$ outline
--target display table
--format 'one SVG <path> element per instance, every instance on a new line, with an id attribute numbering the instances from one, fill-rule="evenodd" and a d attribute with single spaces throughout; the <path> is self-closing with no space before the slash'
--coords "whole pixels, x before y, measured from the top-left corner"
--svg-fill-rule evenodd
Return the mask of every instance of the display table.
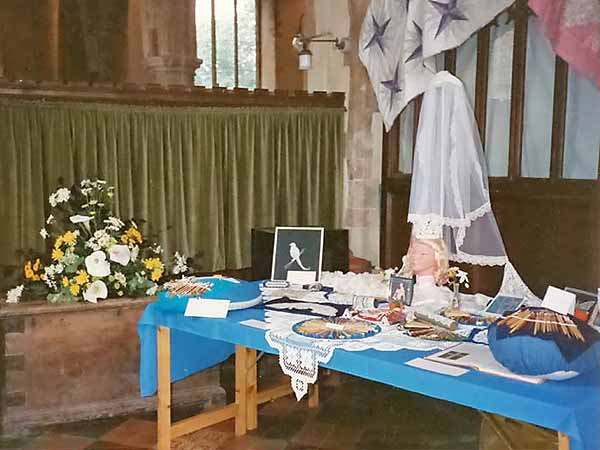
<path id="1" fill-rule="evenodd" d="M 266 343 L 264 330 L 242 325 L 238 322 L 250 319 L 264 320 L 264 310 L 255 308 L 230 312 L 226 319 L 187 318 L 179 314 L 162 312 L 155 304 L 150 304 L 137 324 L 141 342 L 140 383 L 142 395 L 151 395 L 158 390 L 158 434 L 160 450 L 168 449 L 173 438 L 234 417 L 237 436 L 257 427 L 257 405 L 290 391 L 287 386 L 264 392 L 257 392 L 256 373 L 256 350 L 272 353 L 277 352 Z M 472 371 L 458 377 L 447 376 L 407 366 L 406 361 L 432 353 L 406 350 L 387 352 L 371 350 L 356 352 L 336 350 L 331 360 L 325 367 L 421 394 L 542 426 L 558 431 L 559 450 L 600 450 L 600 442 L 597 429 L 600 420 L 600 370 L 592 371 L 569 380 L 558 382 L 551 381 L 538 385 L 534 385 Z M 229 357 L 236 351 L 236 403 L 172 424 L 170 418 L 170 383 L 211 366 Z"/>

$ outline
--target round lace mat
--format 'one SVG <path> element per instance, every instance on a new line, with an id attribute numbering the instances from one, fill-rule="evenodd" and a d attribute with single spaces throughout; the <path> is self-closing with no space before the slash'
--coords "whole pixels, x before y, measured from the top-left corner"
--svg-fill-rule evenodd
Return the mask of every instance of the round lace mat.
<path id="1" fill-rule="evenodd" d="M 303 336 L 319 339 L 361 339 L 373 336 L 381 332 L 381 328 L 378 325 L 366 322 L 349 319 L 339 318 L 325 319 L 319 318 L 305 320 L 293 325 L 292 330 L 296 333 Z"/>

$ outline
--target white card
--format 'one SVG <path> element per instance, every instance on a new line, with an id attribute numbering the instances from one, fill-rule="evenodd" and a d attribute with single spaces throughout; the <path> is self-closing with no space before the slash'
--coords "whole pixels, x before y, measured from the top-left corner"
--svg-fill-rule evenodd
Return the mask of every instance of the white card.
<path id="1" fill-rule="evenodd" d="M 459 376 L 465 374 L 470 370 L 464 368 L 438 363 L 420 358 L 416 358 L 405 363 L 408 364 L 407 365 L 418 368 L 442 374 L 446 375 L 455 376 Z"/>
<path id="2" fill-rule="evenodd" d="M 268 324 L 266 322 L 255 319 L 250 319 L 243 321 L 239 322 L 239 324 L 256 328 L 265 330 L 268 329 Z"/>
<path id="3" fill-rule="evenodd" d="M 287 279 L 290 283 L 294 283 L 302 285 L 305 284 L 314 283 L 316 279 L 317 271 L 287 271 Z"/>
<path id="4" fill-rule="evenodd" d="M 221 300 L 197 298 L 190 298 L 188 301 L 184 316 L 195 317 L 224 318 L 227 316 L 230 300 Z"/>
<path id="5" fill-rule="evenodd" d="M 542 307 L 550 309 L 561 314 L 574 314 L 576 295 L 570 292 L 550 286 L 547 289 L 547 290 L 541 305 Z"/>

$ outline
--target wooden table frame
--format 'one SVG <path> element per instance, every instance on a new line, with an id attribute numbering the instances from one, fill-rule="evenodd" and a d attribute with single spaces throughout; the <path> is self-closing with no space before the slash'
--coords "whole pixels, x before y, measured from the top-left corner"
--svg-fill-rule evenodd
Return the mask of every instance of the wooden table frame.
<path id="1" fill-rule="evenodd" d="M 171 424 L 170 328 L 159 325 L 157 332 L 158 388 L 157 426 L 158 450 L 169 450 L 172 439 L 233 418 L 235 419 L 235 436 L 245 435 L 246 431 L 256 429 L 258 425 L 258 405 L 291 394 L 292 390 L 289 382 L 271 388 L 258 391 L 256 350 L 236 344 L 235 361 L 235 402 L 176 422 Z M 308 398 L 308 405 L 310 409 L 318 406 L 318 383 L 310 386 Z"/>
<path id="2" fill-rule="evenodd" d="M 292 390 L 289 383 L 258 391 L 256 350 L 245 347 L 241 345 L 236 345 L 235 360 L 235 402 L 176 422 L 171 424 L 170 328 L 159 325 L 157 333 L 158 385 L 157 432 L 158 441 L 157 450 L 169 450 L 172 439 L 233 418 L 235 419 L 235 436 L 245 435 L 246 431 L 256 429 L 258 425 L 258 405 L 290 394 Z M 498 427 L 493 417 L 487 413 L 482 412 L 484 419 L 489 421 L 493 429 L 510 450 L 519 450 L 501 428 Z M 310 386 L 308 401 L 309 408 L 318 407 L 318 383 Z M 558 450 L 570 450 L 569 436 L 558 431 Z"/>

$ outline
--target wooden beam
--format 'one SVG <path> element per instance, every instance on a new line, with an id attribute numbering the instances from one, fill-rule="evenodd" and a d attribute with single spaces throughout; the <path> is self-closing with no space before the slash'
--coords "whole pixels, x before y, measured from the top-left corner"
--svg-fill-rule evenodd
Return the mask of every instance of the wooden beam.
<path id="1" fill-rule="evenodd" d="M 157 437 L 157 446 L 158 450 L 169 450 L 171 439 L 171 387 L 170 364 L 170 331 L 168 327 L 159 326 L 157 332 L 157 351 L 158 373 Z"/>
<path id="2" fill-rule="evenodd" d="M 239 42 L 238 23 L 238 19 L 237 0 L 233 0 L 234 12 L 234 73 L 234 87 L 239 87 Z"/>
<path id="3" fill-rule="evenodd" d="M 260 404 L 275 400 L 282 397 L 289 395 L 293 393 L 293 391 L 289 382 L 287 382 L 276 386 L 258 391 L 257 396 L 257 404 Z"/>
<path id="4" fill-rule="evenodd" d="M 558 432 L 558 450 L 570 450 L 570 441 L 568 435 L 564 434 L 565 433 Z"/>
<path id="5" fill-rule="evenodd" d="M 478 126 L 482 144 L 485 152 L 486 124 L 487 116 L 488 84 L 490 45 L 490 26 L 488 25 L 478 33 L 477 48 L 476 76 L 475 101 L 474 113 Z"/>
<path id="6" fill-rule="evenodd" d="M 152 84 L 139 84 L 125 83 L 121 84 L 76 82 L 64 83 L 56 81 L 39 82 L 27 80 L 17 82 L 0 78 L 0 98 L 13 98 L 22 100 L 47 101 L 68 101 L 119 104 L 185 106 L 223 106 L 232 107 L 236 106 L 287 107 L 307 107 L 344 108 L 345 93 L 339 92 L 328 93 L 322 92 L 309 93 L 305 91 L 270 91 L 262 89 L 249 90 L 243 89 L 233 90 L 222 88 L 207 89 L 203 87 L 175 86 L 164 86 Z"/>
<path id="7" fill-rule="evenodd" d="M 455 49 L 450 49 L 445 52 L 445 69 L 451 73 L 455 75 L 456 75 L 456 70 L 457 50 Z"/>
<path id="8" fill-rule="evenodd" d="M 309 385 L 308 402 L 308 407 L 311 408 L 317 408 L 319 405 L 319 386 L 318 381 L 313 384 Z"/>
<path id="9" fill-rule="evenodd" d="M 211 0 L 211 71 L 212 85 L 213 87 L 218 86 L 217 67 L 217 48 L 216 44 L 217 40 L 216 35 L 216 28 L 215 5 L 215 0 Z"/>
<path id="10" fill-rule="evenodd" d="M 256 88 L 262 88 L 262 0 L 255 0 L 255 10 L 256 32 Z"/>
<path id="11" fill-rule="evenodd" d="M 178 437 L 218 423 L 236 417 L 238 409 L 237 405 L 234 402 L 225 406 L 212 411 L 204 412 L 188 418 L 175 422 L 171 428 L 171 438 L 174 439 Z"/>
<path id="12" fill-rule="evenodd" d="M 392 243 L 392 211 L 390 198 L 387 193 L 386 180 L 392 177 L 398 170 L 398 166 L 400 130 L 400 121 L 397 117 L 392 127 L 388 132 L 383 131 L 382 156 L 382 171 L 383 177 L 381 205 L 381 216 L 382 220 L 380 226 L 381 233 L 380 246 L 380 260 L 381 267 L 387 267 L 391 259 Z"/>
<path id="13" fill-rule="evenodd" d="M 236 345 L 235 362 L 235 403 L 237 407 L 235 418 L 235 435 L 240 436 L 246 434 L 247 428 L 247 404 L 248 400 L 247 383 L 248 353 L 246 347 L 240 345 Z"/>
<path id="14" fill-rule="evenodd" d="M 258 425 L 258 413 L 257 390 L 257 359 L 256 350 L 247 348 L 247 377 L 246 381 L 247 399 L 247 429 L 252 430 L 256 429 Z"/>
<path id="15" fill-rule="evenodd" d="M 517 0 L 515 7 L 515 25 L 513 54 L 510 125 L 509 148 L 509 162 L 508 175 L 511 180 L 521 176 L 522 149 L 523 137 L 525 84 L 528 19 L 528 7 L 527 0 Z"/>
<path id="16" fill-rule="evenodd" d="M 564 145 L 565 141 L 567 97 L 568 93 L 568 64 L 557 55 L 555 65 L 554 86 L 553 109 L 553 121 L 551 145 L 550 178 L 555 179 L 559 179 L 563 177 L 564 159 Z"/>

